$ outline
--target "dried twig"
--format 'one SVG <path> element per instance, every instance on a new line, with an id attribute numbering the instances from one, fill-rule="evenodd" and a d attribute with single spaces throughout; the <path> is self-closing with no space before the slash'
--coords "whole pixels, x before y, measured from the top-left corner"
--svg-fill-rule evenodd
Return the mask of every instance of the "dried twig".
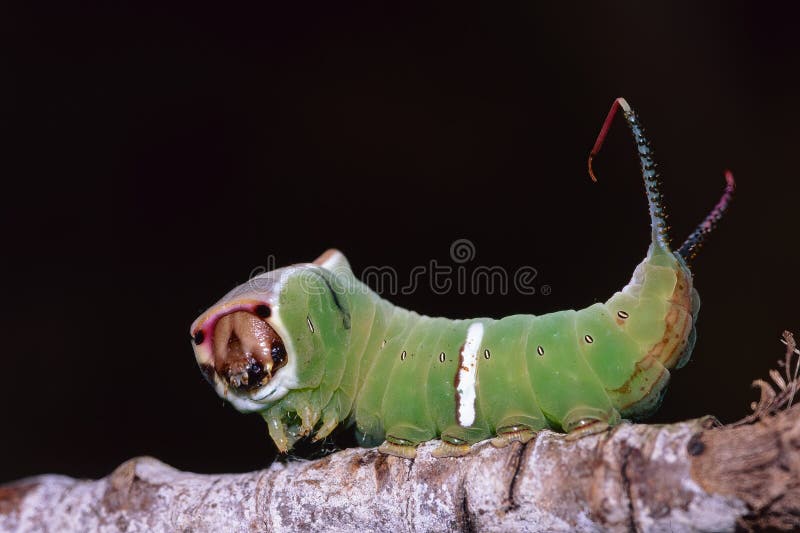
<path id="1" fill-rule="evenodd" d="M 790 408 L 800 385 L 800 351 L 796 346 L 796 342 L 792 333 L 784 330 L 781 341 L 786 347 L 784 359 L 777 362 L 777 366 L 783 368 L 783 376 L 778 369 L 770 369 L 769 374 L 773 384 L 761 379 L 754 380 L 752 386 L 760 389 L 760 399 L 756 402 L 752 402 L 750 407 L 754 411 L 750 415 L 732 424 L 734 426 L 748 424 L 775 414 L 785 408 Z"/>

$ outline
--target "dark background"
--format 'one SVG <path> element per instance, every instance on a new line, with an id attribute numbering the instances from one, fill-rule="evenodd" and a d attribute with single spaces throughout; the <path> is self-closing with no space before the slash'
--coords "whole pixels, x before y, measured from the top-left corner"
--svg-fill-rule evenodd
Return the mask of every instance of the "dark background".
<path id="1" fill-rule="evenodd" d="M 665 182 L 666 203 L 678 244 L 719 198 L 726 166 L 736 173 L 739 192 L 729 215 L 695 262 L 696 282 L 703 302 L 693 360 L 675 376 L 656 422 L 670 422 L 711 413 L 728 423 L 746 414 L 755 392 L 748 387 L 784 353 L 778 339 L 783 328 L 800 330 L 798 321 L 797 154 L 800 147 L 797 19 L 790 10 L 766 3 L 698 2 L 684 6 L 597 2 L 544 7 L 503 2 L 484 8 L 353 5 L 243 8 L 92 6 L 86 3 L 3 11 L 2 30 L 8 41 L 1 108 L 7 134 L 2 182 L 3 275 L 0 481 L 49 471 L 81 476 L 101 476 L 129 457 L 148 453 L 181 469 L 208 472 L 253 470 L 267 465 L 275 455 L 261 418 L 237 413 L 218 398 L 196 369 L 187 327 L 200 312 L 274 255 L 279 265 L 310 260 L 332 245 L 345 251 L 358 274 L 368 265 L 392 265 L 403 275 L 434 258 L 448 265 L 450 242 L 461 237 L 475 242 L 478 257 L 469 265 L 534 266 L 551 295 L 435 295 L 428 287 L 392 300 L 421 312 L 461 317 L 579 308 L 607 298 L 626 283 L 648 245 L 647 211 L 628 129 L 619 118 L 596 165 L 598 185 L 588 179 L 585 160 L 614 96 L 627 96 L 648 129 Z"/>

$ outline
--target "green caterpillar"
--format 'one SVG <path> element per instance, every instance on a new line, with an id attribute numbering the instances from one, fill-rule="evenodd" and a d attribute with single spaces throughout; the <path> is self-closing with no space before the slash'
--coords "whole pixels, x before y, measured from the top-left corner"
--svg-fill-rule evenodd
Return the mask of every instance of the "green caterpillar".
<path id="1" fill-rule="evenodd" d="M 649 204 L 652 238 L 646 257 L 636 268 L 629 284 L 606 301 L 580 310 L 559 311 L 539 316 L 527 315 L 459 320 L 423 316 L 386 302 L 355 278 L 343 254 L 331 249 L 312 263 L 299 264 L 267 272 L 232 290 L 190 326 L 196 358 L 207 380 L 240 412 L 260 412 L 279 451 L 287 452 L 298 439 L 315 431 L 314 440 L 326 437 L 342 422 L 355 423 L 359 442 L 366 446 L 379 444 L 382 452 L 413 459 L 417 444 L 439 437 L 443 440 L 435 455 L 455 456 L 467 453 L 470 444 L 491 437 L 496 446 L 530 439 L 539 429 L 552 428 L 577 436 L 601 431 L 625 418 L 644 418 L 659 407 L 671 370 L 685 365 L 693 350 L 699 299 L 687 264 L 726 210 L 735 186 L 730 172 L 726 172 L 727 186 L 718 204 L 676 253 L 670 248 L 652 151 L 636 116 L 624 98 L 615 100 L 589 157 L 589 173 L 594 180 L 591 163 L 600 148 L 617 109 L 621 107 L 636 142 Z"/>

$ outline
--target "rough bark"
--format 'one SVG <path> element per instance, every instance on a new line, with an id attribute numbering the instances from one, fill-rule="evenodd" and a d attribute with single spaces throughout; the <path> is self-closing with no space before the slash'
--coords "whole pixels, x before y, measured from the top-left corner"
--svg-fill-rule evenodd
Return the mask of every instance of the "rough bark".
<path id="1" fill-rule="evenodd" d="M 90 481 L 52 475 L 33 477 L 0 487 L 0 531 L 395 531 L 717 531 L 771 527 L 789 530 L 800 528 L 800 405 L 749 425 L 716 428 L 710 418 L 663 426 L 623 424 L 606 433 L 571 441 L 557 433 L 541 432 L 532 442 L 496 449 L 487 442 L 477 444 L 469 457 L 437 459 L 430 456 L 434 443 L 422 445 L 415 461 L 380 455 L 373 449 L 348 449 L 318 460 L 277 463 L 262 471 L 243 474 L 204 475 L 180 472 L 150 457 L 129 459 L 106 478 Z"/>

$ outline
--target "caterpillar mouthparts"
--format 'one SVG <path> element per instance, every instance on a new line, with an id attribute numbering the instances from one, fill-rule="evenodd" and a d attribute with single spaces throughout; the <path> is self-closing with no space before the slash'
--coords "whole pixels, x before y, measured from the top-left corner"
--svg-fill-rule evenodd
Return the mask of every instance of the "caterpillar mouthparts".
<path id="1" fill-rule="evenodd" d="M 268 307 L 263 304 L 250 309 L 237 309 L 227 313 L 210 317 L 198 330 L 194 337 L 196 349 L 205 351 L 206 367 L 204 374 L 213 381 L 213 372 L 227 384 L 234 392 L 250 392 L 267 384 L 277 370 L 286 364 L 287 356 L 284 344 L 280 336 L 266 321 L 269 316 Z"/>

